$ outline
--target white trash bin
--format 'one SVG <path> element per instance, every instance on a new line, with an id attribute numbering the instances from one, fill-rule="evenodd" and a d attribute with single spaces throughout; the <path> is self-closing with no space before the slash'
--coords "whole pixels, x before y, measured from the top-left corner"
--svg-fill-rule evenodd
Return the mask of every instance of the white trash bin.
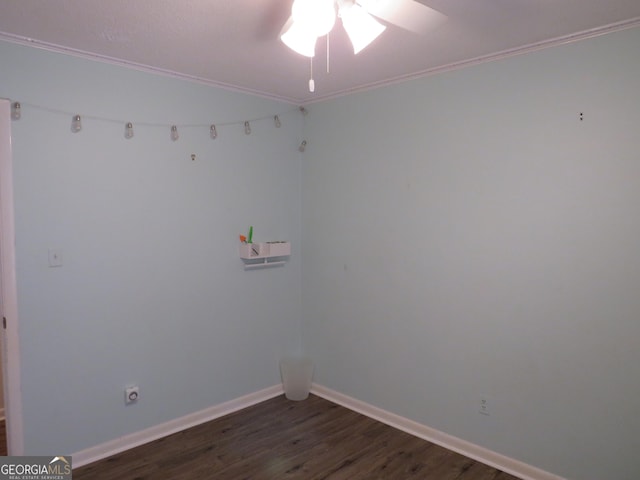
<path id="1" fill-rule="evenodd" d="M 302 357 L 291 357 L 280 360 L 280 368 L 282 380 L 286 398 L 290 400 L 299 401 L 307 398 L 310 391 L 313 373 L 313 364 L 311 359 Z"/>

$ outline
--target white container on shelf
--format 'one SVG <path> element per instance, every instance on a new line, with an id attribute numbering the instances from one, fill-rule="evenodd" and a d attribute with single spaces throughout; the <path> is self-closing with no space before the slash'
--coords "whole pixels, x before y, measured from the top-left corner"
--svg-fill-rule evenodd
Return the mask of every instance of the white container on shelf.
<path id="1" fill-rule="evenodd" d="M 252 244 L 246 243 L 241 243 L 239 249 L 239 253 L 240 257 L 244 259 L 248 259 L 256 256 L 252 254 Z"/>
<path id="2" fill-rule="evenodd" d="M 289 256 L 291 253 L 291 246 L 290 242 L 282 241 L 273 241 L 271 242 L 267 242 L 270 257 L 271 256 Z"/>
<path id="3" fill-rule="evenodd" d="M 258 257 L 259 256 L 270 256 L 270 250 L 269 248 L 270 244 L 266 242 L 261 242 L 263 243 L 254 243 L 253 246 L 253 251 L 257 252 Z"/>
<path id="4" fill-rule="evenodd" d="M 291 253 L 291 242 L 279 241 L 274 242 L 248 243 L 241 243 L 239 247 L 239 256 L 245 263 L 245 269 L 257 268 L 280 265 L 284 264 L 287 259 L 281 257 L 289 257 Z"/>

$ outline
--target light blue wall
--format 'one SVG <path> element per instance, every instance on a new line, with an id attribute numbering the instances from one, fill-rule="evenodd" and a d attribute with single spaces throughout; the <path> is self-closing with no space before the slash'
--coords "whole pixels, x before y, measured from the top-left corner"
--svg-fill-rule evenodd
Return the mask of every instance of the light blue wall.
<path id="1" fill-rule="evenodd" d="M 115 66 L 0 42 L 0 96 L 23 102 L 23 119 L 13 122 L 14 176 L 22 379 L 26 454 L 71 453 L 279 383 L 278 358 L 300 350 L 300 155 L 301 115 L 290 105 Z M 239 233 L 245 233 L 251 223 L 257 240 L 289 239 L 294 249 L 289 264 L 261 271 L 245 271 L 237 251 Z M 135 125 L 135 123 L 204 124 L 202 128 L 181 128 L 179 142 L 169 140 L 169 128 Z M 142 397 L 136 406 L 124 406 L 124 386 L 138 381 Z M 85 114 L 82 133 L 70 133 L 71 116 L 50 109 Z M 61 248 L 65 264 L 60 268 L 48 268 L 48 248 Z M 233 126 L 218 126 L 219 139 L 210 140 L 208 123 L 241 122 Z M 270 118 L 252 123 L 253 134 L 245 136 L 242 121 L 265 116 Z M 124 139 L 124 121 L 134 121 L 135 137 Z M 282 127 L 276 130 L 271 115 L 290 111 L 281 115 Z M 123 120 L 115 123 L 89 119 L 89 115 Z"/>
<path id="2" fill-rule="evenodd" d="M 304 127 L 308 143 L 303 165 L 303 349 L 315 360 L 317 383 L 573 480 L 639 479 L 640 311 L 640 29 L 634 29 L 313 105 Z M 489 396 L 491 416 L 478 414 L 480 395 Z"/>
<path id="3" fill-rule="evenodd" d="M 639 29 L 634 29 L 552 49 L 312 105 L 304 127 L 309 144 L 300 169 L 301 118 L 295 113 L 282 115 L 283 127 L 276 130 L 270 120 L 255 122 L 248 138 L 239 126 L 221 128 L 218 140 L 209 140 L 207 128 L 181 129 L 181 140 L 172 144 L 165 128 L 137 126 L 134 140 L 123 139 L 123 124 L 85 119 L 82 133 L 70 134 L 70 117 L 27 105 L 140 122 L 176 124 L 242 121 L 291 109 L 288 105 L 172 79 L 1 42 L 0 96 L 23 101 L 23 118 L 13 123 L 17 245 L 23 393 L 27 453 L 74 452 L 277 383 L 277 359 L 302 347 L 316 362 L 316 382 L 571 479 L 636 479 L 640 474 L 638 429 L 640 305 L 640 164 Z M 237 236 L 253 223 L 259 239 L 289 238 L 295 252 L 286 267 L 245 273 L 236 254 Z M 123 386 L 139 381 L 143 397 L 136 407 L 123 406 Z M 64 267 L 47 268 L 47 248 L 63 249 Z M 480 394 L 490 396 L 491 417 L 477 414 Z"/>

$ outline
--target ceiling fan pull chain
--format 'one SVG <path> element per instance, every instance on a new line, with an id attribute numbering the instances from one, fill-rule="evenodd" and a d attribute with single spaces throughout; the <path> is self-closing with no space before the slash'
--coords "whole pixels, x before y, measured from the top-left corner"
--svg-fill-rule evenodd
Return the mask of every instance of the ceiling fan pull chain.
<path id="1" fill-rule="evenodd" d="M 329 35 L 331 34 L 327 33 L 326 38 L 326 63 L 326 70 L 327 74 L 330 73 L 329 59 L 330 45 Z"/>

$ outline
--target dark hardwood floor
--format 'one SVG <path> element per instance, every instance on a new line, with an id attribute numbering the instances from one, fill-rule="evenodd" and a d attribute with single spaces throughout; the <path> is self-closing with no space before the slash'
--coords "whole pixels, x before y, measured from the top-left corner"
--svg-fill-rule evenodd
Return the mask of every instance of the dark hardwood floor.
<path id="1" fill-rule="evenodd" d="M 6 422 L 5 418 L 1 418 L 3 419 L 0 419 L 0 456 L 7 456 L 7 447 L 6 426 Z"/>
<path id="2" fill-rule="evenodd" d="M 243 410 L 175 434 L 72 471 L 74 480 L 176 480 L 209 479 L 223 480 L 258 479 L 368 480 L 381 479 L 397 480 L 410 479 L 456 480 L 517 480 L 514 477 L 315 396 L 311 394 L 307 400 L 295 402 L 280 396 Z"/>

